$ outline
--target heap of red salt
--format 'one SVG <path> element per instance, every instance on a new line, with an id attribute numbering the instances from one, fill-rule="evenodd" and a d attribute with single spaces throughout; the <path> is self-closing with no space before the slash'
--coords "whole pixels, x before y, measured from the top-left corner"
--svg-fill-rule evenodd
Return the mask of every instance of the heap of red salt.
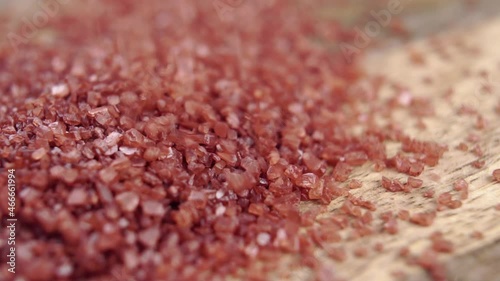
<path id="1" fill-rule="evenodd" d="M 356 66 L 347 64 L 341 54 L 328 52 L 311 37 L 336 42 L 353 38 L 335 22 L 318 22 L 301 9 L 281 0 L 267 5 L 249 3 L 229 9 L 234 21 L 225 22 L 209 3 L 189 1 L 151 1 L 150 7 L 128 0 L 103 3 L 103 13 L 96 13 L 94 9 L 70 9 L 53 19 L 50 26 L 56 33 L 47 44 L 34 41 L 15 50 L 6 45 L 0 51 L 0 88 L 8 94 L 0 96 L 3 106 L 0 111 L 1 128 L 0 141 L 1 168 L 15 168 L 20 187 L 18 219 L 22 222 L 18 240 L 19 274 L 29 280 L 181 280 L 208 279 L 237 273 L 240 267 L 252 278 L 260 279 L 277 266 L 276 257 L 286 253 L 295 254 L 303 265 L 319 268 L 313 250 L 319 247 L 335 260 L 346 260 L 346 249 L 329 244 L 371 235 L 376 231 L 373 221 L 374 203 L 352 196 L 348 190 L 362 187 L 362 183 L 354 179 L 344 186 L 354 168 L 371 160 L 378 172 L 387 167 L 409 175 L 407 183 L 383 177 L 382 186 L 388 190 L 409 192 L 424 185 L 417 177 L 428 166 L 435 166 L 446 150 L 444 145 L 411 139 L 395 126 L 381 128 L 372 122 L 381 110 L 370 105 L 378 93 L 361 93 L 352 86 L 359 76 Z M 316 213 L 302 214 L 298 204 L 306 199 L 326 205 L 337 197 L 346 197 L 342 207 L 326 220 L 316 221 Z M 431 225 L 436 213 L 410 214 L 404 210 L 397 217 L 422 225 Z M 412 113 L 418 116 L 433 114 L 426 100 L 412 99 Z M 383 215 L 383 229 L 392 235 L 398 232 L 397 219 L 392 213 Z M 385 155 L 386 141 L 400 142 L 403 150 L 391 159 Z M 354 254 L 360 258 L 368 255 L 367 248 L 356 248 Z M 365 132 L 358 136 L 350 129 L 355 125 L 363 127 Z M 438 202 L 449 206 L 451 201 L 441 195 Z M 467 187 L 457 182 L 455 189 L 466 193 Z M 7 208 L 4 199 L 0 204 L 3 218 Z M 350 234 L 345 239 L 338 233 L 347 228 Z M 440 239 L 435 247 L 448 251 Z M 360 104 L 369 106 L 368 112 L 359 111 Z M 384 245 L 376 245 L 377 251 L 382 251 Z M 275 261 L 263 264 L 257 261 Z"/>

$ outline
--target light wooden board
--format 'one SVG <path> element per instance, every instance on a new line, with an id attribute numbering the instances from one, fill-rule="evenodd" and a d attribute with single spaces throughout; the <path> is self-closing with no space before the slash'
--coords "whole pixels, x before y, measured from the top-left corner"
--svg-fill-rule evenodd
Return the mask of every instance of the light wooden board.
<path id="1" fill-rule="evenodd" d="M 441 211 L 431 227 L 423 227 L 405 222 L 399 222 L 400 230 L 398 235 L 378 234 L 352 242 L 347 242 L 346 246 L 349 252 L 359 245 L 371 246 L 378 242 L 385 243 L 385 252 L 378 254 L 371 250 L 367 258 L 355 258 L 350 254 L 349 259 L 342 263 L 332 262 L 323 256 L 323 261 L 343 278 L 355 281 L 375 280 L 380 281 L 395 280 L 390 272 L 401 271 L 406 272 L 408 281 L 419 281 L 430 280 L 426 273 L 418 267 L 408 267 L 398 255 L 400 248 L 408 246 L 412 253 L 419 253 L 431 245 L 428 238 L 432 232 L 440 231 L 456 245 L 454 254 L 439 254 L 440 259 L 446 266 L 449 281 L 500 281 L 500 211 L 494 209 L 500 202 L 500 184 L 492 181 L 492 171 L 500 168 L 500 116 L 493 111 L 500 100 L 500 49 L 496 43 L 500 37 L 500 17 L 472 28 L 456 30 L 390 50 L 380 50 L 371 54 L 362 61 L 368 75 L 383 75 L 389 80 L 407 87 L 414 96 L 431 97 L 436 110 L 436 116 L 423 119 L 427 127 L 426 131 L 414 127 L 416 121 L 402 111 L 394 114 L 393 119 L 408 126 L 403 131 L 419 139 L 432 140 L 449 145 L 449 149 L 438 166 L 427 170 L 419 177 L 425 181 L 424 189 L 408 194 L 389 193 L 379 186 L 382 175 L 406 178 L 391 171 L 375 172 L 368 165 L 355 170 L 352 178 L 360 179 L 365 183 L 362 188 L 353 192 L 377 203 L 376 215 L 389 210 L 396 212 L 405 208 L 412 213 L 435 208 L 435 199 L 424 198 L 421 193 L 427 188 L 434 188 L 437 194 L 452 190 L 452 183 L 460 177 L 470 183 L 470 196 L 460 209 Z M 480 144 L 484 151 L 485 167 L 479 170 L 470 166 L 477 156 L 453 148 L 465 139 L 470 131 L 481 135 Z M 486 129 L 479 131 L 475 130 L 475 117 L 457 115 L 458 108 L 463 104 L 477 108 L 488 121 Z M 414 65 L 409 58 L 409 49 L 423 53 L 426 63 L 421 66 Z M 295 280 L 309 280 L 313 276 L 309 270 L 301 269 L 291 273 L 289 278 Z M 442 42 L 442 50 L 449 54 L 449 59 L 442 59 L 430 42 L 436 40 Z M 382 98 L 387 98 L 394 95 L 394 90 L 386 86 L 382 91 Z M 469 238 L 473 231 L 484 232 L 484 240 Z M 486 83 L 492 85 L 492 93 L 481 92 L 481 85 Z M 329 210 L 340 207 L 341 199 L 330 203 Z M 448 100 L 442 96 L 451 88 L 455 94 Z M 486 69 L 490 78 L 483 78 L 478 74 Z M 425 77 L 432 78 L 432 84 L 422 83 Z M 432 173 L 441 175 L 440 181 L 433 180 Z"/>

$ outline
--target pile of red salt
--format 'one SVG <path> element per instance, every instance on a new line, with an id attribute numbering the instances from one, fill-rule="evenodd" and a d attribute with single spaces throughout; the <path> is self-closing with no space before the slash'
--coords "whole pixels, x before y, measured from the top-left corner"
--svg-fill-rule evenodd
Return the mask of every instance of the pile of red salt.
<path id="1" fill-rule="evenodd" d="M 341 54 L 327 52 L 312 36 L 336 42 L 353 37 L 334 22 L 316 20 L 306 12 L 310 5 L 291 6 L 284 0 L 267 4 L 249 3 L 229 9 L 234 21 L 224 22 L 211 4 L 191 1 L 151 1 L 148 6 L 130 0 L 104 2 L 102 13 L 91 9 L 69 9 L 52 20 L 49 27 L 56 33 L 49 40 L 33 41 L 14 50 L 9 45 L 0 49 L 0 88 L 2 92 L 0 151 L 2 168 L 15 169 L 19 187 L 17 216 L 20 222 L 18 254 L 19 274 L 28 280 L 188 280 L 221 278 L 230 274 L 245 274 L 249 279 L 261 280 L 279 265 L 276 258 L 286 253 L 299 257 L 299 264 L 321 269 L 313 249 L 322 248 L 333 260 L 346 260 L 345 248 L 331 245 L 373 234 L 378 229 L 373 224 L 374 203 L 353 196 L 348 192 L 363 185 L 355 179 L 344 186 L 354 168 L 372 160 L 377 171 L 388 167 L 411 176 L 405 183 L 383 177 L 382 186 L 388 190 L 408 192 L 423 185 L 416 177 L 428 166 L 434 166 L 446 150 L 444 145 L 410 139 L 395 126 L 381 128 L 372 123 L 381 108 L 371 107 L 365 112 L 359 110 L 360 105 L 369 105 L 378 97 L 357 91 L 352 86 L 359 76 L 356 66 L 347 64 Z M 298 210 L 299 203 L 308 199 L 326 205 L 337 197 L 346 197 L 342 207 L 328 218 L 316 221 L 316 212 L 303 214 Z M 409 214 L 406 210 L 398 217 L 424 226 L 432 223 L 436 213 Z M 383 229 L 392 234 L 398 233 L 397 220 L 391 213 L 383 216 Z M 402 151 L 392 158 L 385 156 L 386 141 L 402 143 Z M 416 99 L 411 102 L 416 116 L 430 114 L 426 101 Z M 360 258 L 368 255 L 367 248 L 356 248 L 354 254 Z M 351 128 L 356 125 L 365 128 L 361 135 L 354 134 Z M 2 218 L 6 216 L 6 199 L 0 202 Z M 349 237 L 339 236 L 340 230 L 349 230 Z M 383 251 L 383 245 L 376 245 L 377 251 Z M 451 203 L 442 198 L 441 204 Z"/>

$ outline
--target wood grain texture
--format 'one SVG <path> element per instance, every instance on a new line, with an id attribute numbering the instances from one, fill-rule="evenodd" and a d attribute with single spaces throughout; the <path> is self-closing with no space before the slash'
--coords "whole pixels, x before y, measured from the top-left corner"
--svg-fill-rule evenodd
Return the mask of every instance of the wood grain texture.
<path id="1" fill-rule="evenodd" d="M 428 128 L 422 131 L 415 126 L 416 120 L 403 111 L 396 111 L 391 117 L 404 126 L 405 133 L 422 140 L 431 140 L 449 145 L 449 150 L 437 166 L 426 170 L 419 178 L 424 179 L 424 188 L 409 194 L 389 193 L 379 186 L 381 177 L 386 176 L 404 179 L 404 176 L 387 170 L 377 174 L 369 165 L 355 170 L 352 178 L 362 179 L 364 187 L 351 192 L 378 203 L 375 217 L 382 212 L 406 209 L 412 213 L 434 209 L 436 205 L 435 199 L 424 198 L 421 193 L 431 187 L 437 194 L 452 190 L 454 181 L 462 177 L 469 183 L 470 195 L 461 208 L 439 212 L 434 224 L 428 228 L 401 221 L 399 235 L 378 234 L 345 244 L 350 255 L 348 261 L 341 263 L 333 262 L 319 253 L 323 261 L 343 278 L 355 281 L 376 280 L 380 281 L 395 280 L 390 272 L 403 271 L 408 277 L 402 280 L 417 281 L 431 280 L 421 268 L 407 266 L 398 254 L 401 247 L 409 247 L 412 254 L 418 254 L 431 245 L 428 238 L 434 231 L 441 231 L 445 237 L 453 242 L 456 248 L 454 254 L 440 254 L 439 259 L 447 268 L 448 279 L 452 281 L 500 281 L 500 211 L 494 209 L 500 202 L 500 184 L 492 181 L 492 171 L 500 168 L 500 115 L 493 110 L 500 100 L 500 50 L 496 44 L 500 35 L 500 19 L 493 19 L 476 27 L 449 32 L 434 38 L 426 39 L 401 47 L 373 53 L 363 61 L 368 75 L 382 75 L 391 81 L 408 88 L 412 95 L 431 98 L 436 112 L 436 116 L 422 119 Z M 479 142 L 484 151 L 485 168 L 478 169 L 469 165 L 478 158 L 470 152 L 459 151 L 454 147 L 466 139 L 470 131 L 482 136 Z M 475 129 L 476 118 L 469 115 L 460 116 L 456 113 L 462 104 L 476 108 L 488 121 L 487 128 L 481 131 Z M 368 257 L 359 259 L 352 256 L 352 250 L 359 246 L 371 246 L 378 242 L 385 244 L 385 251 L 380 255 L 371 250 Z M 419 66 L 414 65 L 409 58 L 409 49 L 424 54 L 426 64 Z M 292 280 L 304 280 L 312 278 L 311 271 L 297 270 L 290 274 Z M 381 90 L 382 100 L 394 96 L 394 90 L 388 86 Z M 473 231 L 481 231 L 485 238 L 480 240 L 469 237 Z M 335 200 L 329 206 L 329 210 L 339 208 L 342 200 Z M 481 89 L 483 84 L 490 84 L 492 91 L 488 92 Z M 448 100 L 445 96 L 449 88 L 455 92 Z M 481 77 L 481 71 L 487 71 L 489 77 Z M 439 180 L 434 179 L 433 174 L 441 175 Z M 432 84 L 422 81 L 432 79 Z M 395 152 L 398 147 L 388 147 Z"/>

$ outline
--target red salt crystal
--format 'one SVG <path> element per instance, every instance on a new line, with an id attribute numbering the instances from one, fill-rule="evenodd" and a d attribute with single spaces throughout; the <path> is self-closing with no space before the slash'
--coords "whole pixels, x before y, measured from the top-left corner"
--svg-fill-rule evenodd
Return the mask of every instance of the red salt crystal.
<path id="1" fill-rule="evenodd" d="M 355 152 L 350 152 L 345 154 L 344 156 L 345 162 L 347 165 L 354 166 L 360 166 L 364 164 L 368 159 L 368 157 L 365 152 L 359 151 L 353 151 Z"/>
<path id="2" fill-rule="evenodd" d="M 23 271 L 24 279 L 36 281 L 44 281 L 55 280 L 56 263 L 49 258 L 37 257 L 31 257 L 30 262 L 30 270 Z"/>
<path id="3" fill-rule="evenodd" d="M 125 155 L 132 155 L 138 152 L 139 150 L 136 148 L 129 147 L 125 146 L 121 146 L 119 149 L 119 151 L 123 153 Z"/>
<path id="4" fill-rule="evenodd" d="M 185 210 L 180 210 L 178 211 L 176 210 L 171 212 L 171 216 L 174 221 L 178 227 L 183 228 L 187 228 L 191 227 L 194 222 L 194 219 L 191 213 Z"/>
<path id="5" fill-rule="evenodd" d="M 74 188 L 68 196 L 67 201 L 66 201 L 68 205 L 79 206 L 85 205 L 87 202 L 87 192 L 82 188 Z"/>
<path id="6" fill-rule="evenodd" d="M 349 199 L 354 205 L 362 207 L 372 211 L 374 211 L 376 210 L 376 206 L 375 205 L 373 202 L 364 200 L 360 198 L 357 198 L 353 196 L 349 195 L 348 197 Z"/>
<path id="7" fill-rule="evenodd" d="M 281 179 L 279 179 L 269 184 L 269 191 L 273 193 L 274 195 L 281 196 L 288 194 L 292 191 L 293 187 L 292 183 L 288 180 L 279 178 Z"/>
<path id="8" fill-rule="evenodd" d="M 151 248 L 155 248 L 160 238 L 161 233 L 159 227 L 151 227 L 146 229 L 139 232 L 138 235 L 138 241 L 143 245 L 146 247 Z"/>
<path id="9" fill-rule="evenodd" d="M 433 181 L 435 182 L 439 182 L 441 180 L 441 176 L 435 173 L 429 173 L 429 178 Z"/>
<path id="10" fill-rule="evenodd" d="M 476 124 L 475 125 L 476 129 L 481 130 L 485 128 L 487 124 L 487 122 L 486 121 L 482 115 L 478 115 L 476 120 Z"/>
<path id="11" fill-rule="evenodd" d="M 332 243 L 339 242 L 340 242 L 342 238 L 338 232 L 338 228 L 334 225 L 322 225 L 324 226 L 318 228 L 314 228 L 310 231 L 310 235 L 318 246 L 323 247 Z"/>
<path id="12" fill-rule="evenodd" d="M 424 168 L 424 164 L 419 162 L 418 163 L 414 163 L 410 165 L 410 169 L 408 170 L 408 174 L 412 176 L 417 176 L 421 174 L 423 172 Z"/>
<path id="13" fill-rule="evenodd" d="M 320 180 L 319 184 L 314 185 L 314 187 L 309 190 L 308 195 L 309 199 L 314 200 L 315 200 L 323 198 L 324 183 L 323 180 Z"/>
<path id="14" fill-rule="evenodd" d="M 269 244 L 271 240 L 271 235 L 267 233 L 263 232 L 262 232 L 257 235 L 256 240 L 257 244 L 261 246 L 265 246 Z"/>
<path id="15" fill-rule="evenodd" d="M 400 210 L 398 213 L 398 218 L 402 220 L 406 220 L 405 221 L 409 220 L 410 216 L 410 214 L 408 210 Z"/>
<path id="16" fill-rule="evenodd" d="M 353 204 L 350 200 L 345 200 L 343 205 L 342 205 L 340 209 L 345 213 L 352 216 L 357 217 L 361 217 L 362 213 L 361 209 Z"/>
<path id="17" fill-rule="evenodd" d="M 500 182 L 500 169 L 497 169 L 493 171 L 492 174 L 494 180 L 498 182 Z"/>
<path id="18" fill-rule="evenodd" d="M 132 270 L 136 268 L 139 264 L 139 259 L 138 255 L 136 251 L 131 249 L 127 249 L 122 252 L 123 255 L 123 259 L 125 267 L 129 270 Z"/>
<path id="19" fill-rule="evenodd" d="M 480 145 L 478 144 L 476 144 L 473 148 L 472 150 L 473 154 L 479 157 L 481 157 L 485 154 L 484 153 Z"/>
<path id="20" fill-rule="evenodd" d="M 337 163 L 337 164 L 333 170 L 333 176 L 337 181 L 342 182 L 346 181 L 352 171 L 352 167 L 349 165 L 345 163 L 341 162 Z"/>
<path id="21" fill-rule="evenodd" d="M 126 131 L 124 135 L 124 145 L 134 148 L 140 147 L 144 145 L 145 137 L 138 130 L 134 129 L 129 129 L 131 130 Z"/>
<path id="22" fill-rule="evenodd" d="M 470 235 L 470 237 L 476 239 L 480 240 L 484 238 L 484 234 L 482 232 L 478 231 L 473 231 Z"/>
<path id="23" fill-rule="evenodd" d="M 319 171 L 322 167 L 323 166 L 323 162 L 313 154 L 308 152 L 305 152 L 302 157 L 303 162 L 310 171 L 315 172 Z"/>
<path id="24" fill-rule="evenodd" d="M 96 187 L 97 193 L 101 202 L 107 204 L 107 203 L 111 203 L 113 200 L 113 195 L 109 188 L 105 185 L 99 182 L 96 182 Z"/>
<path id="25" fill-rule="evenodd" d="M 361 218 L 361 222 L 366 225 L 367 225 L 371 224 L 373 220 L 373 216 L 371 212 L 370 211 L 366 211 Z"/>
<path id="26" fill-rule="evenodd" d="M 115 199 L 122 211 L 127 212 L 132 212 L 138 207 L 139 203 L 139 197 L 135 192 L 127 191 L 129 192 L 124 192 L 117 195 L 116 195 Z"/>
<path id="27" fill-rule="evenodd" d="M 139 98 L 137 94 L 133 92 L 129 91 L 126 91 L 122 93 L 120 97 L 120 102 L 128 106 L 132 106 L 136 105 L 139 100 Z"/>
<path id="28" fill-rule="evenodd" d="M 410 255 L 410 251 L 408 247 L 404 247 L 400 249 L 399 252 L 399 256 L 402 257 L 408 257 Z"/>
<path id="29" fill-rule="evenodd" d="M 384 212 L 380 214 L 380 218 L 385 222 L 386 222 L 393 218 L 394 216 L 392 212 L 393 211 L 388 211 Z"/>
<path id="30" fill-rule="evenodd" d="M 384 176 L 383 175 L 381 182 L 382 187 L 388 190 L 389 190 L 389 189 L 392 185 L 392 180 Z"/>
<path id="31" fill-rule="evenodd" d="M 38 160 L 42 159 L 46 154 L 47 156 L 47 152 L 45 148 L 40 148 L 36 150 L 32 153 L 31 158 L 34 160 Z"/>
<path id="32" fill-rule="evenodd" d="M 80 239 L 81 235 L 81 231 L 72 214 L 65 209 L 61 209 L 56 215 L 57 219 L 57 226 L 58 230 L 62 235 L 64 239 L 68 244 L 73 245 L 77 243 Z"/>
<path id="33" fill-rule="evenodd" d="M 58 84 L 60 85 L 56 85 L 51 88 L 51 94 L 56 97 L 61 98 L 63 98 L 69 95 L 70 91 L 70 90 L 67 84 Z"/>
<path id="34" fill-rule="evenodd" d="M 433 222 L 436 216 L 436 213 L 434 212 L 421 212 L 423 213 L 419 213 L 413 214 L 410 218 L 410 222 L 423 226 L 430 226 Z"/>
<path id="35" fill-rule="evenodd" d="M 217 136 L 221 138 L 226 138 L 228 134 L 229 128 L 229 127 L 226 123 L 222 122 L 216 122 L 214 126 L 214 131 Z"/>
<path id="36" fill-rule="evenodd" d="M 61 166 L 54 166 L 50 168 L 50 173 L 51 177 L 62 180 L 63 181 L 68 184 L 71 184 L 75 182 L 78 177 L 78 171 L 75 169 L 71 169 L 65 168 Z"/>
<path id="37" fill-rule="evenodd" d="M 423 183 L 423 180 L 411 177 L 408 177 L 407 183 L 410 187 L 414 188 L 418 188 L 422 187 Z"/>
<path id="38" fill-rule="evenodd" d="M 435 252 L 431 250 L 426 250 L 415 260 L 416 264 L 420 266 L 428 272 L 433 280 L 440 281 L 445 281 L 447 280 L 446 275 L 446 271 L 444 267 L 441 263 L 438 262 L 437 257 Z"/>
<path id="39" fill-rule="evenodd" d="M 355 256 L 359 258 L 364 257 L 366 257 L 368 254 L 368 249 L 365 247 L 361 246 L 356 248 L 355 248 L 353 253 L 354 253 Z"/>
<path id="40" fill-rule="evenodd" d="M 468 149 L 468 145 L 462 142 L 456 147 L 458 150 L 464 151 L 468 151 L 469 147 Z"/>
<path id="41" fill-rule="evenodd" d="M 386 163 L 385 165 L 384 161 L 379 160 L 375 160 L 374 163 L 374 170 L 375 172 L 379 172 L 383 171 L 386 167 Z"/>
<path id="42" fill-rule="evenodd" d="M 253 214 L 257 216 L 261 216 L 265 213 L 269 211 L 269 209 L 265 204 L 259 203 L 252 203 L 249 205 L 248 212 L 251 214 Z"/>
<path id="43" fill-rule="evenodd" d="M 278 151 L 274 150 L 272 151 L 271 151 L 267 157 L 267 159 L 269 163 L 269 165 L 275 165 L 279 162 L 280 158 L 280 155 Z"/>
<path id="44" fill-rule="evenodd" d="M 129 158 L 127 157 L 120 157 L 112 161 L 109 167 L 113 167 L 116 171 L 122 171 L 126 170 L 131 166 L 131 162 Z"/>
<path id="45" fill-rule="evenodd" d="M 148 216 L 156 216 L 160 217 L 164 216 L 164 215 L 166 211 L 162 204 L 160 202 L 149 200 L 145 201 L 143 201 L 141 205 L 143 213 Z"/>
<path id="46" fill-rule="evenodd" d="M 439 195 L 437 200 L 439 204 L 445 205 L 445 206 L 449 205 L 452 200 L 452 197 L 450 193 L 448 192 L 446 192 Z"/>
<path id="47" fill-rule="evenodd" d="M 384 230 L 390 234 L 394 235 L 394 234 L 398 233 L 398 227 L 397 220 L 393 218 L 390 218 L 389 220 L 385 222 L 383 226 Z"/>
<path id="48" fill-rule="evenodd" d="M 233 233 L 235 232 L 237 228 L 239 223 L 236 217 L 220 217 L 218 218 L 217 218 L 213 226 L 214 230 L 216 234 L 228 234 Z"/>
<path id="49" fill-rule="evenodd" d="M 283 165 L 277 164 L 275 165 L 270 165 L 267 171 L 267 178 L 270 180 L 275 180 L 279 178 L 284 174 L 285 168 Z"/>
<path id="50" fill-rule="evenodd" d="M 485 161 L 481 160 L 480 161 L 479 159 L 474 161 L 470 164 L 474 167 L 478 169 L 483 168 L 485 164 Z"/>
<path id="51" fill-rule="evenodd" d="M 330 247 L 326 249 L 328 256 L 336 261 L 341 262 L 345 261 L 347 258 L 347 254 L 344 247 Z"/>
<path id="52" fill-rule="evenodd" d="M 297 183 L 298 186 L 310 189 L 311 188 L 316 188 L 320 183 L 318 176 L 312 173 L 306 173 L 302 175 L 301 175 L 298 180 Z"/>
<path id="53" fill-rule="evenodd" d="M 225 169 L 224 174 L 225 175 L 227 184 L 229 189 L 233 190 L 236 194 L 241 195 L 247 194 L 250 189 L 256 184 L 256 182 L 255 178 L 251 176 L 248 172 L 244 172 L 238 171 L 231 172 L 227 169 Z"/>
<path id="54" fill-rule="evenodd" d="M 358 180 L 354 179 L 350 181 L 347 186 L 348 186 L 349 189 L 356 189 L 362 187 L 362 182 Z"/>
<path id="55" fill-rule="evenodd" d="M 379 242 L 377 242 L 376 244 L 375 242 L 374 249 L 375 251 L 379 253 L 381 253 L 384 249 L 384 244 L 383 244 Z"/>
<path id="56" fill-rule="evenodd" d="M 462 202 L 458 200 L 452 200 L 452 202 L 451 200 L 447 206 L 452 209 L 456 209 L 461 207 L 462 206 Z"/>
<path id="57" fill-rule="evenodd" d="M 155 161 L 159 158 L 161 152 L 159 148 L 157 147 L 148 147 L 145 151 L 143 155 L 143 157 L 146 161 L 150 162 Z"/>
<path id="58" fill-rule="evenodd" d="M 463 190 L 468 188 L 468 183 L 463 179 L 457 179 L 453 184 L 454 190 L 459 191 Z"/>
<path id="59" fill-rule="evenodd" d="M 119 120 L 119 123 L 122 128 L 126 130 L 131 129 L 134 127 L 135 123 L 135 121 L 131 118 L 127 116 L 121 116 Z"/>
<path id="60" fill-rule="evenodd" d="M 342 229 L 344 229 L 348 226 L 349 222 L 349 218 L 345 215 L 335 215 L 330 218 L 332 223 L 333 223 L 338 226 Z"/>
<path id="61" fill-rule="evenodd" d="M 193 205 L 198 209 L 203 209 L 206 207 L 207 203 L 208 200 L 207 195 L 205 192 L 201 191 L 192 190 L 189 195 L 188 200 L 188 201 L 193 202 Z"/>
<path id="62" fill-rule="evenodd" d="M 445 239 L 441 236 L 439 236 L 431 238 L 432 242 L 432 249 L 438 252 L 449 253 L 453 252 L 454 249 L 453 244 L 451 241 Z"/>
<path id="63" fill-rule="evenodd" d="M 382 177 L 381 184 L 386 190 L 393 192 L 397 192 L 404 191 L 408 192 L 410 191 L 408 187 L 407 189 L 398 179 L 392 180 L 388 179 L 390 178 Z"/>
<path id="64" fill-rule="evenodd" d="M 244 157 L 241 161 L 241 167 L 243 168 L 248 172 L 256 177 L 260 175 L 261 171 L 260 165 L 259 164 L 257 160 L 251 157 L 247 156 L 248 157 Z"/>
<path id="65" fill-rule="evenodd" d="M 99 173 L 99 177 L 103 183 L 109 184 L 113 182 L 117 179 L 118 175 L 118 174 L 114 168 L 112 167 L 108 167 L 104 169 L 102 169 Z"/>
<path id="66" fill-rule="evenodd" d="M 291 165 L 287 167 L 284 172 L 284 175 L 291 179 L 292 181 L 296 182 L 302 174 L 302 169 L 295 165 Z"/>
<path id="67" fill-rule="evenodd" d="M 220 158 L 226 162 L 229 166 L 236 166 L 236 165 L 238 161 L 238 156 L 234 153 L 230 152 L 226 152 L 218 151 L 217 154 Z"/>

